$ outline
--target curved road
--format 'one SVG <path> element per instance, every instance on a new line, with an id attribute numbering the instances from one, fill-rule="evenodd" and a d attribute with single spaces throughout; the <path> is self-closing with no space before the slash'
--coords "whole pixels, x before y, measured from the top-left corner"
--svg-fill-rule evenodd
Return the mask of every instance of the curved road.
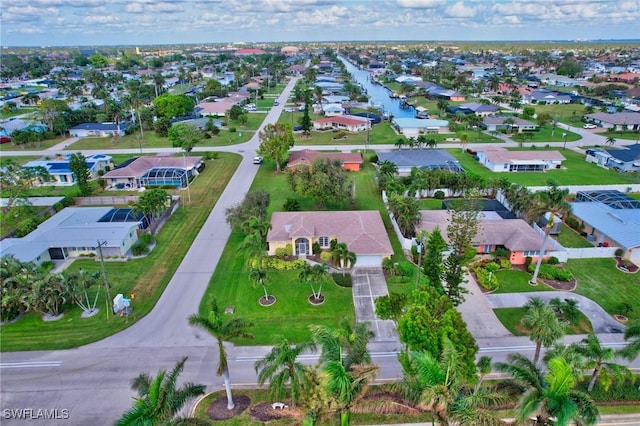
<path id="1" fill-rule="evenodd" d="M 0 424 L 5 425 L 45 424 L 90 425 L 112 424 L 131 404 L 134 393 L 129 389 L 129 380 L 142 372 L 156 373 L 160 369 L 169 369 L 181 356 L 190 356 L 181 379 L 206 384 L 209 389 L 221 389 L 223 380 L 214 375 L 217 358 L 213 338 L 207 334 L 188 326 L 186 318 L 198 310 L 199 304 L 223 250 L 230 232 L 224 216 L 225 208 L 239 202 L 251 185 L 258 168 L 251 163 L 259 142 L 257 132 L 248 143 L 227 147 L 216 147 L 215 150 L 237 152 L 244 156 L 240 165 L 154 309 L 145 317 L 129 328 L 113 336 L 83 347 L 69 350 L 8 353 L 0 353 Z M 254 384 L 256 380 L 253 363 L 269 351 L 269 347 L 229 347 L 232 381 L 235 387 Z M 484 336 L 480 332 L 477 339 L 483 355 L 491 355 L 496 361 L 504 360 L 507 354 L 514 351 L 531 354 L 534 348 L 527 337 L 499 336 Z M 396 343 L 377 343 L 371 346 L 373 361 L 381 367 L 379 377 L 383 380 L 401 377 L 395 353 L 399 349 Z M 277 120 L 296 81 L 292 79 L 279 97 L 280 104 L 268 113 L 261 127 Z M 65 416 L 63 410 L 69 410 L 69 419 L 50 422 L 32 419 L 38 409 L 57 409 L 60 416 Z M 600 339 L 612 346 L 620 348 L 623 337 L 619 334 L 603 334 Z M 2 155 L 49 154 L 64 147 L 59 146 L 43 151 L 2 152 Z M 603 144 L 604 138 L 596 135 L 591 135 L 581 142 L 589 145 Z M 147 152 L 178 152 L 173 148 L 143 150 Z M 310 355 L 303 357 L 307 362 L 315 362 L 316 356 Z M 27 420 L 14 419 L 19 412 L 27 415 Z M 208 151 L 212 147 L 198 147 L 193 151 Z M 375 146 L 376 149 L 393 149 L 393 146 Z M 579 340 L 582 336 L 570 336 L 567 341 Z M 137 149 L 117 151 L 139 153 Z M 344 146 L 349 150 L 365 147 Z M 568 148 L 579 143 L 567 143 Z M 88 154 L 98 151 L 83 151 Z"/>

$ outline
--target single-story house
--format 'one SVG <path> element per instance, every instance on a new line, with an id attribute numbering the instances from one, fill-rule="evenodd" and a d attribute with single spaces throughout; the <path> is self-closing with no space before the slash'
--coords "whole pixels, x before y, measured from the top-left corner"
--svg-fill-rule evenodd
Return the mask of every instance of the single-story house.
<path id="1" fill-rule="evenodd" d="M 599 112 L 585 115 L 586 120 L 606 129 L 623 130 L 640 130 L 640 113 L 628 112 L 610 113 Z"/>
<path id="2" fill-rule="evenodd" d="M 479 213 L 479 231 L 472 241 L 472 245 L 476 248 L 478 254 L 495 252 L 496 248 L 503 247 L 510 251 L 510 261 L 514 264 L 524 264 L 527 257 L 537 258 L 540 252 L 543 236 L 537 232 L 525 221 L 521 219 L 503 219 L 497 212 L 483 211 Z M 421 221 L 416 227 L 417 232 L 423 230 L 431 233 L 438 226 L 445 241 L 449 242 L 448 238 L 447 229 L 451 216 L 450 210 L 424 210 L 420 211 Z M 544 256 L 547 257 L 551 251 L 563 250 L 561 246 L 552 239 L 549 239 L 545 248 Z"/>
<path id="3" fill-rule="evenodd" d="M 433 89 L 428 91 L 429 95 L 455 102 L 460 101 L 465 101 L 466 98 L 465 95 L 457 91 L 448 89 L 439 88 L 437 89 Z"/>
<path id="4" fill-rule="evenodd" d="M 509 172 L 532 171 L 543 171 L 560 168 L 565 158 L 560 152 L 556 151 L 537 150 L 535 151 L 513 151 L 497 146 L 488 146 L 476 149 L 476 156 L 479 162 L 493 172 Z"/>
<path id="5" fill-rule="evenodd" d="M 543 74 L 538 77 L 540 81 L 553 86 L 570 87 L 578 86 L 582 85 L 582 81 L 567 76 L 547 73 L 548 74 Z"/>
<path id="6" fill-rule="evenodd" d="M 490 105 L 474 102 L 470 102 L 468 103 L 461 104 L 456 107 L 465 112 L 464 110 L 468 110 L 475 114 L 475 115 L 483 117 L 497 113 L 499 111 L 498 107 L 494 105 Z"/>
<path id="7" fill-rule="evenodd" d="M 167 186 L 186 187 L 189 177 L 198 175 L 198 171 L 202 165 L 203 157 L 197 156 L 169 157 L 153 156 L 141 156 L 123 164 L 119 167 L 106 173 L 103 177 L 107 182 L 110 187 L 129 189 L 136 189 L 144 187 L 163 186 Z"/>
<path id="8" fill-rule="evenodd" d="M 277 248 L 286 248 L 287 244 L 292 247 L 294 255 L 303 256 L 312 254 L 312 245 L 316 242 L 324 249 L 329 249 L 332 238 L 347 245 L 348 250 L 356 254 L 357 258 L 355 266 L 360 267 L 381 267 L 383 259 L 388 258 L 394 253 L 379 211 L 345 211 L 323 212 L 313 212 L 274 212 L 271 219 L 272 226 L 267 235 L 268 249 L 269 255 L 275 255 Z"/>
<path id="9" fill-rule="evenodd" d="M 594 148 L 586 150 L 586 161 L 589 162 L 595 163 L 604 167 L 613 168 L 619 171 L 628 172 L 636 172 L 640 171 L 640 145 L 636 144 L 619 149 L 608 149 Z"/>
<path id="10" fill-rule="evenodd" d="M 523 104 L 569 104 L 571 101 L 571 95 L 567 93 L 564 93 L 551 90 L 541 89 L 537 89 L 529 93 L 523 94 L 522 99 Z"/>
<path id="11" fill-rule="evenodd" d="M 53 179 L 51 182 L 39 182 L 39 184 L 48 185 L 72 185 L 76 183 L 76 177 L 70 168 L 70 160 L 71 154 L 67 154 L 62 157 L 58 157 L 48 160 L 35 160 L 27 162 L 23 167 L 43 167 Z M 107 168 L 112 166 L 111 156 L 100 154 L 93 154 L 85 158 L 91 178 L 98 178 L 100 171 L 105 171 Z"/>
<path id="12" fill-rule="evenodd" d="M 83 123 L 69 129 L 69 134 L 73 137 L 102 137 L 123 136 L 127 128 L 131 127 L 131 122 L 126 122 L 112 123 Z"/>
<path id="13" fill-rule="evenodd" d="M 343 168 L 348 171 L 357 171 L 361 170 L 363 162 L 362 155 L 359 153 L 346 153 L 338 152 L 326 153 L 313 150 L 305 149 L 298 151 L 292 151 L 289 156 L 287 167 L 293 169 L 301 165 L 307 166 L 311 166 L 314 160 L 319 157 L 326 158 L 330 160 L 337 160 L 341 161 Z"/>
<path id="14" fill-rule="evenodd" d="M 406 83 L 410 84 L 415 82 L 422 81 L 422 77 L 420 76 L 406 75 L 401 75 L 397 77 L 396 76 L 395 81 L 398 83 Z"/>
<path id="15" fill-rule="evenodd" d="M 367 130 L 369 120 L 364 117 L 339 115 L 337 116 L 332 116 L 314 120 L 313 123 L 314 130 L 342 130 L 352 132 L 358 132 Z"/>
<path id="16" fill-rule="evenodd" d="M 575 202 L 571 203 L 572 210 L 570 214 L 585 225 L 584 231 L 589 234 L 588 238 L 594 241 L 596 245 L 619 247 L 625 251 L 623 257 L 636 261 L 640 261 L 640 208 L 618 209 L 600 202 L 593 201 L 591 202 Z"/>
<path id="17" fill-rule="evenodd" d="M 299 76 L 304 74 L 305 73 L 307 69 L 305 66 L 295 64 L 285 68 L 285 72 L 289 75 Z"/>
<path id="18" fill-rule="evenodd" d="M 526 131 L 534 131 L 538 128 L 537 124 L 528 121 L 517 117 L 493 116 L 486 116 L 482 122 L 482 126 L 489 131 L 498 131 L 503 129 L 509 133 L 515 131 L 519 133 Z M 505 123 L 510 117 L 513 121 L 513 124 Z"/>
<path id="19" fill-rule="evenodd" d="M 448 129 L 449 122 L 446 120 L 428 119 L 406 118 L 394 118 L 392 121 L 392 126 L 398 133 L 402 134 L 408 138 L 411 137 L 417 137 L 421 134 L 438 133 L 449 133 L 449 127 Z"/>
<path id="20" fill-rule="evenodd" d="M 42 223 L 33 231 L 24 237 L 20 238 L 5 238 L 0 249 L 0 257 L 10 255 L 23 262 L 32 262 L 40 263 L 51 260 L 59 260 L 91 254 L 98 255 L 98 241 L 102 244 L 102 256 L 126 256 L 130 248 L 138 239 L 138 229 L 143 229 L 143 220 L 138 216 L 134 215 L 130 209 L 120 209 L 102 206 L 100 207 L 69 207 L 65 208 Z"/>
<path id="21" fill-rule="evenodd" d="M 224 98 L 216 102 L 202 102 L 196 105 L 194 112 L 202 116 L 210 116 L 223 117 L 233 106 L 238 104 L 237 100 L 232 100 L 228 98 Z"/>
<path id="22" fill-rule="evenodd" d="M 340 116 L 345 114 L 345 108 L 340 104 L 335 103 L 333 104 L 323 104 L 320 106 L 322 111 L 325 116 L 330 117 Z"/>
<path id="23" fill-rule="evenodd" d="M 451 155 L 447 150 L 418 149 L 417 150 L 396 150 L 389 152 L 376 152 L 379 162 L 388 161 L 396 165 L 399 175 L 410 175 L 412 168 L 423 169 L 441 169 L 456 173 L 464 172 L 456 158 Z"/>

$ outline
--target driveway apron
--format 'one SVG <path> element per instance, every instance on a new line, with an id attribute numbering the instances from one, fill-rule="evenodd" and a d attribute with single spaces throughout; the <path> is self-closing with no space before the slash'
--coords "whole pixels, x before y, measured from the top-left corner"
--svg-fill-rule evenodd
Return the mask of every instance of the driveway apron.
<path id="1" fill-rule="evenodd" d="M 382 268 L 357 268 L 352 271 L 352 290 L 355 310 L 356 322 L 368 322 L 371 330 L 375 335 L 370 342 L 398 342 L 398 338 L 395 328 L 395 323 L 390 320 L 382 320 L 377 317 L 375 313 L 375 298 L 382 296 L 387 295 L 388 291 Z"/>

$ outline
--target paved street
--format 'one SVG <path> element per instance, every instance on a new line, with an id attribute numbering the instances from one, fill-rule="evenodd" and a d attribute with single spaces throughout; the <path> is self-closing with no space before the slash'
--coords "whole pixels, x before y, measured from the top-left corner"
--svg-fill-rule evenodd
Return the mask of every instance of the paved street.
<path id="1" fill-rule="evenodd" d="M 58 423 L 68 425 L 97 425 L 110 424 L 130 406 L 133 393 L 129 388 L 129 380 L 142 372 L 156 373 L 160 369 L 170 368 L 183 356 L 189 356 L 182 379 L 206 384 L 209 390 L 221 389 L 223 380 L 215 375 L 217 356 L 212 336 L 188 326 L 186 318 L 196 311 L 226 243 L 230 230 L 224 219 L 224 210 L 242 199 L 249 188 L 257 170 L 252 160 L 259 142 L 257 133 L 245 144 L 214 148 L 220 151 L 238 152 L 244 156 L 241 164 L 152 312 L 121 333 L 80 348 L 61 351 L 44 351 L 0 354 L 0 409 L 70 409 L 70 420 Z M 355 272 L 353 293 L 359 319 L 372 319 L 379 334 L 377 340 L 371 344 L 372 358 L 380 367 L 379 379 L 388 380 L 401 377 L 395 352 L 400 348 L 388 322 L 373 320 L 373 297 L 387 292 L 380 270 Z M 489 301 L 482 296 L 476 286 L 461 309 L 464 317 L 478 342 L 481 355 L 490 355 L 497 361 L 504 360 L 507 354 L 516 350 L 530 356 L 534 348 L 528 338 L 509 336 L 501 325 L 496 323 Z M 232 383 L 236 386 L 253 386 L 256 380 L 253 363 L 269 351 L 269 347 L 229 347 Z M 279 97 L 280 105 L 268 113 L 263 125 L 276 121 L 294 84 L 294 78 Z M 58 146 L 42 151 L 1 152 L 3 156 L 46 155 L 59 151 L 64 146 Z M 586 139 L 566 146 L 604 144 L 604 137 L 580 132 Z M 615 347 L 623 345 L 620 333 L 600 335 L 602 340 Z M 40 421 L 12 420 L 2 418 L 1 425 L 47 424 Z M 179 152 L 177 148 L 143 149 L 147 153 L 164 152 Z M 117 150 L 116 152 L 138 154 L 139 149 Z M 211 151 L 213 147 L 196 147 L 195 152 Z M 565 341 L 577 341 L 584 336 L 569 336 Z M 315 362 L 315 354 L 304 357 L 306 362 Z M 342 150 L 362 149 L 365 147 L 341 146 Z M 395 149 L 391 146 L 372 145 L 377 149 Z M 89 150 L 85 154 L 106 152 L 102 150 Z M 458 143 L 443 146 L 459 147 Z M 511 300 L 497 303 L 517 303 Z"/>

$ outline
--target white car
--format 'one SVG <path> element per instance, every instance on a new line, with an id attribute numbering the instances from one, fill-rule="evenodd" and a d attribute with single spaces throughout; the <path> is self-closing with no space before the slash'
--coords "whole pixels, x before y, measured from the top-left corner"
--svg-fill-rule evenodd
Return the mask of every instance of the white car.
<path id="1" fill-rule="evenodd" d="M 255 156 L 253 160 L 253 164 L 261 164 L 263 160 L 263 157 L 261 156 Z"/>
<path id="2" fill-rule="evenodd" d="M 594 124 L 586 123 L 588 124 L 584 124 L 583 127 L 585 129 L 594 129 L 598 127 Z"/>

